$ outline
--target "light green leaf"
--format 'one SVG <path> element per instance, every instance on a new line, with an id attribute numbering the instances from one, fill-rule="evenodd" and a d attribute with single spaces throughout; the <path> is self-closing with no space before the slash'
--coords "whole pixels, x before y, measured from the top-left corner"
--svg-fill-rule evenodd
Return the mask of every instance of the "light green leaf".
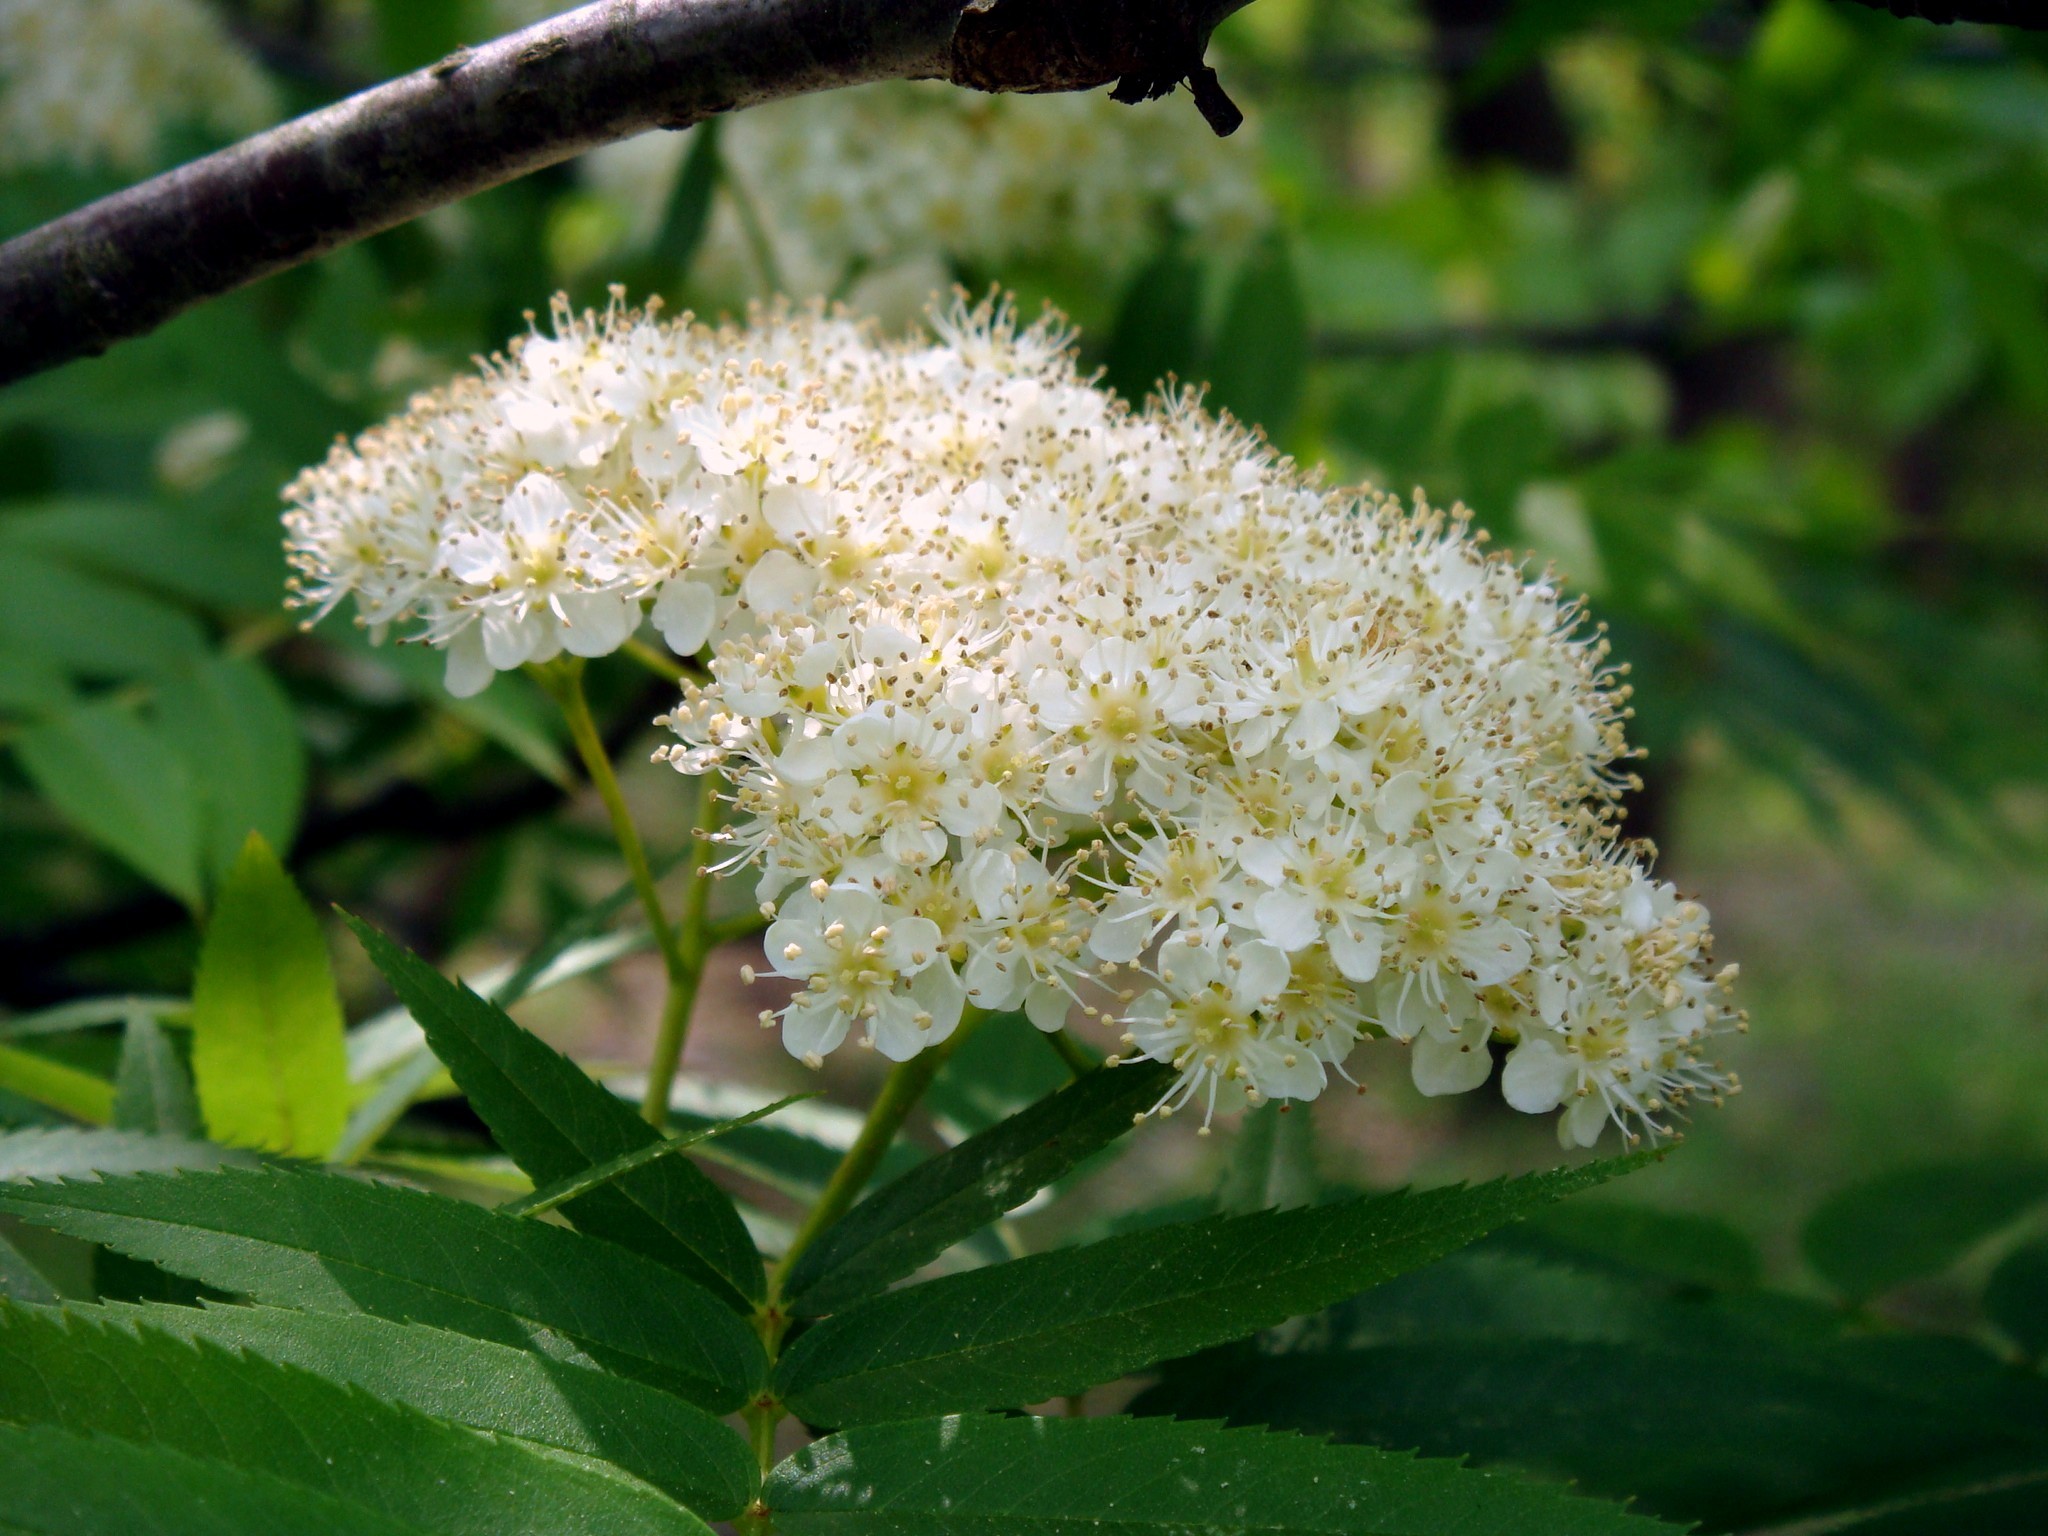
<path id="1" fill-rule="evenodd" d="M 665 1491 L 707 1519 L 730 1519 L 754 1497 L 758 1479 L 751 1450 L 733 1430 L 688 1403 L 639 1382 L 439 1329 L 390 1322 L 360 1314 L 319 1314 L 264 1307 L 207 1305 L 202 1307 L 122 1306 L 71 1309 L 80 1325 L 120 1325 L 243 1350 L 451 1422 L 612 1464 Z"/>
<path id="2" fill-rule="evenodd" d="M 128 1014 L 116 1078 L 112 1120 L 115 1128 L 186 1139 L 199 1133 L 199 1114 L 191 1074 L 155 1014 L 139 1009 Z"/>
<path id="3" fill-rule="evenodd" d="M 1801 1235 L 1802 1252 L 1817 1272 L 1851 1300 L 1864 1301 L 1907 1280 L 1941 1273 L 1975 1246 L 2048 1198 L 2048 1161 L 1996 1158 L 1931 1165 L 1889 1173 L 1836 1194 L 1815 1211 Z"/>
<path id="4" fill-rule="evenodd" d="M 33 1052 L 0 1045 L 0 1088 L 88 1123 L 104 1126 L 112 1117 L 115 1097 L 113 1085 L 91 1074 Z"/>
<path id="5" fill-rule="evenodd" d="M 839 1425 L 1043 1401 L 1317 1310 L 1463 1246 L 1523 1214 L 1636 1166 L 1640 1155 L 1489 1184 L 1364 1198 L 1318 1207 L 1169 1225 L 918 1284 L 857 1304 L 799 1336 L 778 1369 L 777 1388 L 795 1411 L 814 1424 Z"/>
<path id="6" fill-rule="evenodd" d="M 185 1170 L 210 1170 L 239 1159 L 239 1155 L 203 1141 L 124 1130 L 60 1128 L 19 1130 L 0 1135 L 0 1184 Z"/>
<path id="7" fill-rule="evenodd" d="M 593 1167 L 662 1142 L 661 1134 L 578 1067 L 475 993 L 448 979 L 362 922 L 350 919 L 352 927 L 504 1150 L 540 1187 L 582 1175 Z M 683 1272 L 742 1308 L 763 1294 L 764 1268 L 730 1200 L 686 1157 L 664 1157 L 572 1201 L 563 1212 L 578 1228 L 648 1255 Z"/>
<path id="8" fill-rule="evenodd" d="M 460 1201 L 316 1171 L 221 1171 L 0 1189 L 0 1210 L 142 1259 L 215 1288 L 272 1304 L 422 1323 L 579 1362 L 587 1360 L 669 1389 L 716 1413 L 736 1408 L 762 1378 L 761 1343 L 745 1322 L 702 1289 L 638 1254 L 550 1224 L 507 1218 Z"/>
<path id="9" fill-rule="evenodd" d="M 642 1536 L 703 1536 L 704 1526 L 664 1496 L 635 1480 L 504 1438 L 484 1436 L 307 1373 L 213 1345 L 93 1322 L 61 1311 L 0 1307 L 0 1419 L 161 1446 L 298 1485 L 422 1529 L 462 1536 L 495 1536 L 531 1525 L 534 1509 L 572 1509 L 585 1530 Z"/>
<path id="10" fill-rule="evenodd" d="M 1317 1170 L 1315 1127 L 1311 1104 L 1277 1100 L 1246 1114 L 1240 1121 L 1218 1191 L 1217 1207 L 1227 1215 L 1308 1205 L 1317 1198 L 1321 1185 Z"/>
<path id="11" fill-rule="evenodd" d="M 334 1148 L 347 1119 L 349 1094 L 343 1016 L 323 933 L 318 923 L 261 835 L 251 833 L 226 881 L 206 930 L 194 984 L 192 1066 L 207 1129 L 216 1140 L 303 1158 L 322 1158 Z"/>
<path id="12" fill-rule="evenodd" d="M 201 818 L 195 787 L 183 761 L 160 733 L 119 702 L 102 701 L 60 714 L 25 729 L 14 744 L 21 766 L 36 787 L 78 831 L 190 906 L 198 906 L 202 891 Z"/>
<path id="13" fill-rule="evenodd" d="M 228 530 L 153 504 L 103 498 L 70 497 L 11 512 L 0 524 L 0 551 L 29 550 L 82 570 L 211 607 L 274 612 L 283 596 L 285 572 L 275 525 L 249 522 Z"/>
<path id="14" fill-rule="evenodd" d="M 155 696 L 154 715 L 159 731 L 183 754 L 199 796 L 202 857 L 210 882 L 225 880 L 253 832 L 277 849 L 289 850 L 298 826 L 306 780 L 305 751 L 290 701 L 271 674 L 253 658 L 222 654 L 164 680 Z"/>
<path id="15" fill-rule="evenodd" d="M 1498 1474 L 1362 1448 L 1333 1446 L 1305 1437 L 1158 1420 L 963 1416 L 852 1429 L 810 1445 L 773 1470 L 763 1495 L 784 1536 L 1091 1536 L 1414 1536 L 1648 1536 L 1673 1529 L 1609 1504 Z"/>
<path id="16" fill-rule="evenodd" d="M 8 1493 L 0 1508 L 0 1531 L 10 1536 L 280 1536 L 434 1536 L 427 1528 L 402 1523 L 356 1504 L 346 1503 L 279 1479 L 188 1456 L 169 1449 L 39 1427 L 0 1426 L 0 1484 Z"/>
<path id="17" fill-rule="evenodd" d="M 162 1019 L 186 1013 L 190 1007 L 187 999 L 167 996 L 119 994 L 109 996 L 91 997 L 0 1020 L 0 1038 L 23 1038 L 34 1035 L 60 1034 L 107 1024 L 122 1023 L 139 1013 Z"/>
<path id="18" fill-rule="evenodd" d="M 834 1312 L 910 1274 L 999 1217 L 1132 1128 L 1134 1117 L 1156 1102 L 1171 1079 L 1166 1070 L 1149 1063 L 1113 1071 L 1100 1069 L 941 1155 L 928 1160 L 862 1200 L 806 1252 L 789 1279 L 788 1292 L 793 1310 L 810 1317 Z"/>

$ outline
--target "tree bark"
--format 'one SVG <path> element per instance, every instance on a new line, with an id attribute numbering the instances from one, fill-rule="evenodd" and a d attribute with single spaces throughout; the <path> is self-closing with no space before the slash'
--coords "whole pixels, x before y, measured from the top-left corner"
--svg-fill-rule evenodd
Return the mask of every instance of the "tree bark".
<path id="1" fill-rule="evenodd" d="M 891 78 L 936 78 L 988 91 L 1076 91 L 1117 82 L 1120 100 L 1160 94 L 1187 79 L 1209 121 L 1226 132 L 1236 113 L 1201 60 L 1213 26 L 1250 0 L 602 0 L 350 98 L 103 200 L 0 246 L 0 384 L 13 381 L 151 330 L 190 306 L 500 183 L 651 128 L 683 128 L 712 116 L 788 96 Z"/>

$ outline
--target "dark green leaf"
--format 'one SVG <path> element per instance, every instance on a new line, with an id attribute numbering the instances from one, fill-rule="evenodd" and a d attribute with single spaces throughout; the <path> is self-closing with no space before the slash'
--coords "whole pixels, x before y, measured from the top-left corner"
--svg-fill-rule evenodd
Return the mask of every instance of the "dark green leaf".
<path id="1" fill-rule="evenodd" d="M 1132 1128 L 1134 1117 L 1156 1103 L 1171 1077 L 1165 1070 L 1148 1063 L 1127 1069 L 1097 1071 L 889 1183 L 858 1204 L 805 1253 L 789 1279 L 790 1303 L 799 1314 L 815 1316 L 836 1311 L 910 1274 L 1017 1205 Z"/>
<path id="2" fill-rule="evenodd" d="M 1185 383 L 1193 383 L 1202 362 L 1201 328 L 1204 278 L 1201 263 L 1188 254 L 1179 240 L 1173 240 L 1133 276 L 1126 290 L 1104 353 L 1105 385 L 1135 404 L 1154 392 L 1169 374 Z"/>
<path id="3" fill-rule="evenodd" d="M 196 789 L 181 759 L 158 732 L 118 702 L 106 701 L 82 706 L 25 729 L 14 744 L 21 766 L 35 785 L 80 832 L 192 907 L 198 905 L 202 893 L 201 818 Z"/>
<path id="4" fill-rule="evenodd" d="M 1733 1227 L 1708 1217 L 1659 1210 L 1652 1207 L 1603 1200 L 1567 1202 L 1530 1220 L 1517 1234 L 1533 1244 L 1684 1284 L 1727 1289 L 1755 1285 L 1761 1276 L 1761 1261 L 1752 1243 Z"/>
<path id="5" fill-rule="evenodd" d="M 39 1427 L 0 1426 L 0 1484 L 8 1493 L 0 1508 L 0 1531 L 12 1536 L 280 1536 L 433 1536 L 425 1527 L 402 1523 L 362 1506 L 330 1498 L 277 1478 L 245 1472 L 216 1461 L 196 1459 L 166 1448 Z"/>
<path id="6" fill-rule="evenodd" d="M 349 1092 L 343 1015 L 326 945 L 319 924 L 262 836 L 251 832 L 224 885 L 207 927 L 194 982 L 192 1064 L 199 1102 L 213 1139 L 302 1158 L 322 1158 L 333 1149 L 347 1120 Z"/>
<path id="7" fill-rule="evenodd" d="M 2000 1263 L 1989 1280 L 1984 1298 L 1985 1311 L 1991 1320 L 2033 1358 L 2048 1355 L 2048 1241 L 2036 1240 L 2014 1249 Z"/>
<path id="8" fill-rule="evenodd" d="M 1490 1184 L 1365 1198 L 1325 1206 L 1165 1226 L 919 1284 L 855 1305 L 802 1335 L 781 1362 L 777 1389 L 810 1422 L 836 1425 L 967 1409 L 1028 1404 L 1090 1386 L 1312 1311 L 1441 1256 L 1530 1211 L 1638 1165 L 1637 1156 Z"/>
<path id="9" fill-rule="evenodd" d="M 1265 1425 L 1547 1473 L 1607 1496 L 1633 1497 L 1658 1516 L 1738 1528 L 1855 1500 L 1988 1458 L 2030 1460 L 2048 1448 L 2048 1386 L 2014 1375 L 1981 1351 L 1954 1340 L 1854 1334 L 1832 1308 L 1748 1294 L 1680 1300 L 1609 1274 L 1582 1272 L 1508 1249 L 1462 1254 L 1359 1297 L 1287 1333 L 1169 1365 L 1133 1410 Z"/>
<path id="10" fill-rule="evenodd" d="M 71 1315 L 84 1323 L 98 1319 L 243 1350 L 452 1422 L 611 1463 L 666 1491 L 709 1520 L 731 1518 L 753 1498 L 758 1478 L 751 1451 L 736 1433 L 701 1410 L 639 1382 L 439 1329 L 390 1322 L 359 1314 L 322 1314 L 249 1306 L 76 1308 Z"/>
<path id="11" fill-rule="evenodd" d="M 68 497 L 9 514 L 0 527 L 0 547 L 37 551 L 70 566 L 193 602 L 223 608 L 274 611 L 284 592 L 285 572 L 274 524 L 256 523 L 247 531 L 218 529 L 147 503 Z"/>
<path id="12" fill-rule="evenodd" d="M 2048 1163 L 2018 1159 L 1983 1159 L 1918 1167 L 1884 1175 L 1835 1195 L 1814 1212 L 1801 1236 L 1802 1251 L 1816 1271 L 1850 1300 L 1863 1301 L 1907 1280 L 1941 1273 L 1975 1246 L 2048 1198 Z"/>
<path id="13" fill-rule="evenodd" d="M 1309 314 L 1292 256 L 1284 238 L 1276 234 L 1262 243 L 1234 280 L 1211 350 L 1208 405 L 1264 430 L 1273 441 L 1285 443 L 1299 414 L 1310 360 Z"/>
<path id="14" fill-rule="evenodd" d="M 670 281 L 689 271 L 709 225 L 713 197 L 720 174 L 720 119 L 714 117 L 699 125 L 668 199 L 660 228 L 648 250 L 648 260 Z"/>
<path id="15" fill-rule="evenodd" d="M 158 728 L 185 758 L 201 809 L 201 855 L 211 882 L 224 881 L 236 862 L 253 832 L 277 849 L 288 851 L 296 833 L 305 787 L 305 752 L 289 699 L 267 669 L 251 658 L 222 654 L 164 680 L 158 690 L 153 713 Z"/>
<path id="16" fill-rule="evenodd" d="M 703 1290 L 640 1255 L 553 1225 L 507 1218 L 459 1201 L 342 1176 L 312 1172 L 223 1170 L 170 1177 L 127 1177 L 94 1184 L 34 1185 L 0 1191 L 0 1210 L 149 1261 L 211 1286 L 273 1304 L 423 1323 L 571 1360 L 587 1359 L 672 1390 L 715 1412 L 734 1409 L 760 1380 L 764 1364 L 759 1340 L 744 1322 Z"/>
<path id="17" fill-rule="evenodd" d="M 194 1085 L 188 1068 L 155 1014 L 139 1008 L 128 1015 L 116 1078 L 112 1125 L 118 1130 L 131 1130 L 162 1136 L 188 1138 L 198 1134 L 199 1116 Z"/>
<path id="18" fill-rule="evenodd" d="M 644 1484 L 503 1438 L 483 1436 L 313 1375 L 204 1342 L 96 1324 L 77 1315 L 6 1307 L 0 1318 L 0 1419 L 161 1446 L 292 1483 L 428 1531 L 495 1536 L 529 1523 L 536 1508 L 572 1509 L 589 1530 L 622 1533 L 703 1533 L 702 1523 Z"/>
<path id="19" fill-rule="evenodd" d="M 1304 1437 L 1155 1420 L 967 1416 L 853 1429 L 808 1446 L 773 1470 L 764 1493 L 779 1533 L 891 1536 L 1220 1536 L 1647 1536 L 1668 1527 L 1591 1499 L 1450 1463 L 1324 1443 Z"/>
<path id="20" fill-rule="evenodd" d="M 661 1135 L 616 1096 L 493 1005 L 438 972 L 356 919 L 353 929 L 501 1146 L 540 1187 L 580 1175 L 595 1165 L 661 1142 Z M 571 1202 L 563 1211 L 578 1227 L 670 1264 L 742 1307 L 764 1293 L 764 1268 L 730 1200 L 686 1157 L 665 1157 Z"/>
<path id="21" fill-rule="evenodd" d="M 1315 1128 L 1311 1104 L 1277 1100 L 1248 1113 L 1240 1121 L 1218 1193 L 1217 1208 L 1229 1215 L 1310 1205 L 1318 1196 L 1320 1183 L 1316 1168 Z"/>

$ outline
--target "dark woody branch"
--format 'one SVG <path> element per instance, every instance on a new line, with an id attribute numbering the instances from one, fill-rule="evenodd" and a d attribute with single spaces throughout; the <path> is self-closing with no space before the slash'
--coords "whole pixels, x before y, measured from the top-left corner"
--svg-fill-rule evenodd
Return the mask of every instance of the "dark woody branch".
<path id="1" fill-rule="evenodd" d="M 9 382 L 149 331 L 192 305 L 513 178 L 651 128 L 683 128 L 709 117 L 784 97 L 889 78 L 936 78 L 987 91 L 1066 91 L 1116 84 L 1119 100 L 1159 95 L 1188 80 L 1203 113 L 1221 133 L 1236 125 L 1236 112 L 1202 61 L 1213 26 L 1249 0 L 602 0 L 361 94 L 103 200 L 0 247 L 0 383 Z"/>

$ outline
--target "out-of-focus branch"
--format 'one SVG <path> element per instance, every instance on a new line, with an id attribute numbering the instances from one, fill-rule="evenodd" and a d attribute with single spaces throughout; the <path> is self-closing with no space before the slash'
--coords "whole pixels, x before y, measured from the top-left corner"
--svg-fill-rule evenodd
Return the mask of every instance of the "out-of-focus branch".
<path id="1" fill-rule="evenodd" d="M 101 201 L 0 247 L 0 383 L 19 378 L 148 331 L 187 307 L 507 180 L 652 128 L 683 128 L 717 114 L 798 94 L 889 78 L 937 78 L 988 91 L 1065 91 L 1116 83 L 1120 100 L 1160 94 L 1187 79 L 1210 122 L 1227 131 L 1236 113 L 1201 59 L 1214 25 L 1250 0 L 602 0 L 350 98 Z"/>

